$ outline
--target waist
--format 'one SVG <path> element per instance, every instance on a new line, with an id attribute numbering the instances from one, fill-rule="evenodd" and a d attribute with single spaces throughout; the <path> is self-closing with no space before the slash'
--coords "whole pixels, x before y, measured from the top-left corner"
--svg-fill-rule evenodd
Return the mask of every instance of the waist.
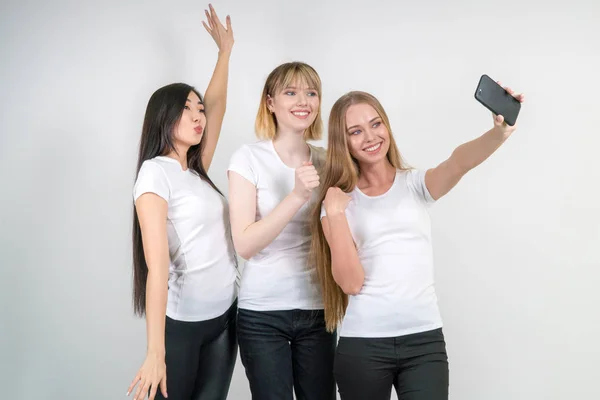
<path id="1" fill-rule="evenodd" d="M 355 296 L 350 296 L 347 310 L 341 325 L 340 335 L 352 337 L 393 337 L 437 328 L 442 326 L 442 321 L 438 306 L 437 297 L 434 291 L 432 287 L 416 295 L 380 294 L 359 293 Z"/>

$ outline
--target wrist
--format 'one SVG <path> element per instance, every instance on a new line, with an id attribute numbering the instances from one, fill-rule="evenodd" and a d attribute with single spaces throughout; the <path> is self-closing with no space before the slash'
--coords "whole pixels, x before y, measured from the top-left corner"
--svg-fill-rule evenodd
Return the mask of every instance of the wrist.
<path id="1" fill-rule="evenodd" d="M 309 197 L 303 196 L 300 194 L 299 194 L 294 190 L 292 190 L 292 191 L 288 197 L 290 197 L 293 202 L 299 206 L 301 206 L 308 201 Z"/>
<path id="2" fill-rule="evenodd" d="M 329 218 L 333 217 L 333 218 L 345 215 L 345 210 L 337 208 L 327 208 L 325 209 L 327 217 Z"/>
<path id="3" fill-rule="evenodd" d="M 166 353 L 165 348 L 164 346 L 157 346 L 150 345 L 147 349 L 147 356 L 149 357 L 164 358 Z"/>
<path id="4" fill-rule="evenodd" d="M 232 49 L 230 48 L 226 49 L 219 49 L 218 56 L 220 58 L 224 58 L 229 59 L 229 58 L 231 55 Z"/>

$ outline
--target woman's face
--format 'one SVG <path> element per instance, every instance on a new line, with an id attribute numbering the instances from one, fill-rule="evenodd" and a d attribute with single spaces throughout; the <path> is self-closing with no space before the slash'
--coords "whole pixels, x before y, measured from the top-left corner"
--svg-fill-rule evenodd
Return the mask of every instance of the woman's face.
<path id="1" fill-rule="evenodd" d="M 192 90 L 188 95 L 182 115 L 177 125 L 174 140 L 178 144 L 189 148 L 189 147 L 200 144 L 206 125 L 206 118 L 204 110 L 204 106 L 197 94 Z"/>
<path id="2" fill-rule="evenodd" d="M 371 105 L 364 103 L 351 105 L 346 112 L 346 127 L 347 141 L 350 153 L 360 164 L 364 163 L 369 164 L 377 163 L 386 158 L 390 145 L 390 135 L 388 130 L 377 111 Z"/>

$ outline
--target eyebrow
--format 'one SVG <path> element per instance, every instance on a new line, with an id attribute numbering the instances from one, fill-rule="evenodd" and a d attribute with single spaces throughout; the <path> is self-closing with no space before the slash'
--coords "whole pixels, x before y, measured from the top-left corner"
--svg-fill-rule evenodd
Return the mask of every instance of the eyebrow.
<path id="1" fill-rule="evenodd" d="M 360 125 L 355 125 L 353 126 L 352 126 L 348 128 L 347 127 L 347 131 L 349 131 L 353 129 L 354 128 L 358 128 L 359 126 Z M 377 116 L 375 117 L 369 121 L 369 124 L 380 118 L 380 116 Z"/>
<path id="2" fill-rule="evenodd" d="M 293 86 L 287 86 L 282 89 L 282 90 L 286 90 L 291 89 L 297 90 L 297 87 Z M 310 88 L 305 89 L 308 90 L 315 90 L 316 92 L 316 89 L 312 88 L 308 87 Z"/>

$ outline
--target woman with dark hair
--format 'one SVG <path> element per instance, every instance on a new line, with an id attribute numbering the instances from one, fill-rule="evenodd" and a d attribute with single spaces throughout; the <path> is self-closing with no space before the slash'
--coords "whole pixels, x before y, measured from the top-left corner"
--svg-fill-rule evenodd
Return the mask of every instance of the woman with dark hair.
<path id="1" fill-rule="evenodd" d="M 171 399 L 226 399 L 237 355 L 235 320 L 237 310 L 236 259 L 230 238 L 227 201 L 207 174 L 217 143 L 226 107 L 229 60 L 234 41 L 229 15 L 224 28 L 211 5 L 210 12 L 206 11 L 208 23 L 202 23 L 219 47 L 218 60 L 204 100 L 198 91 L 189 85 L 177 83 L 160 88 L 151 97 L 147 106 L 142 132 L 136 178 L 133 192 L 135 204 L 133 228 L 134 276 L 134 308 L 137 315 L 147 317 L 147 356 L 128 389 L 128 396 L 136 386 L 135 400 L 167 397 L 167 385 Z"/>

